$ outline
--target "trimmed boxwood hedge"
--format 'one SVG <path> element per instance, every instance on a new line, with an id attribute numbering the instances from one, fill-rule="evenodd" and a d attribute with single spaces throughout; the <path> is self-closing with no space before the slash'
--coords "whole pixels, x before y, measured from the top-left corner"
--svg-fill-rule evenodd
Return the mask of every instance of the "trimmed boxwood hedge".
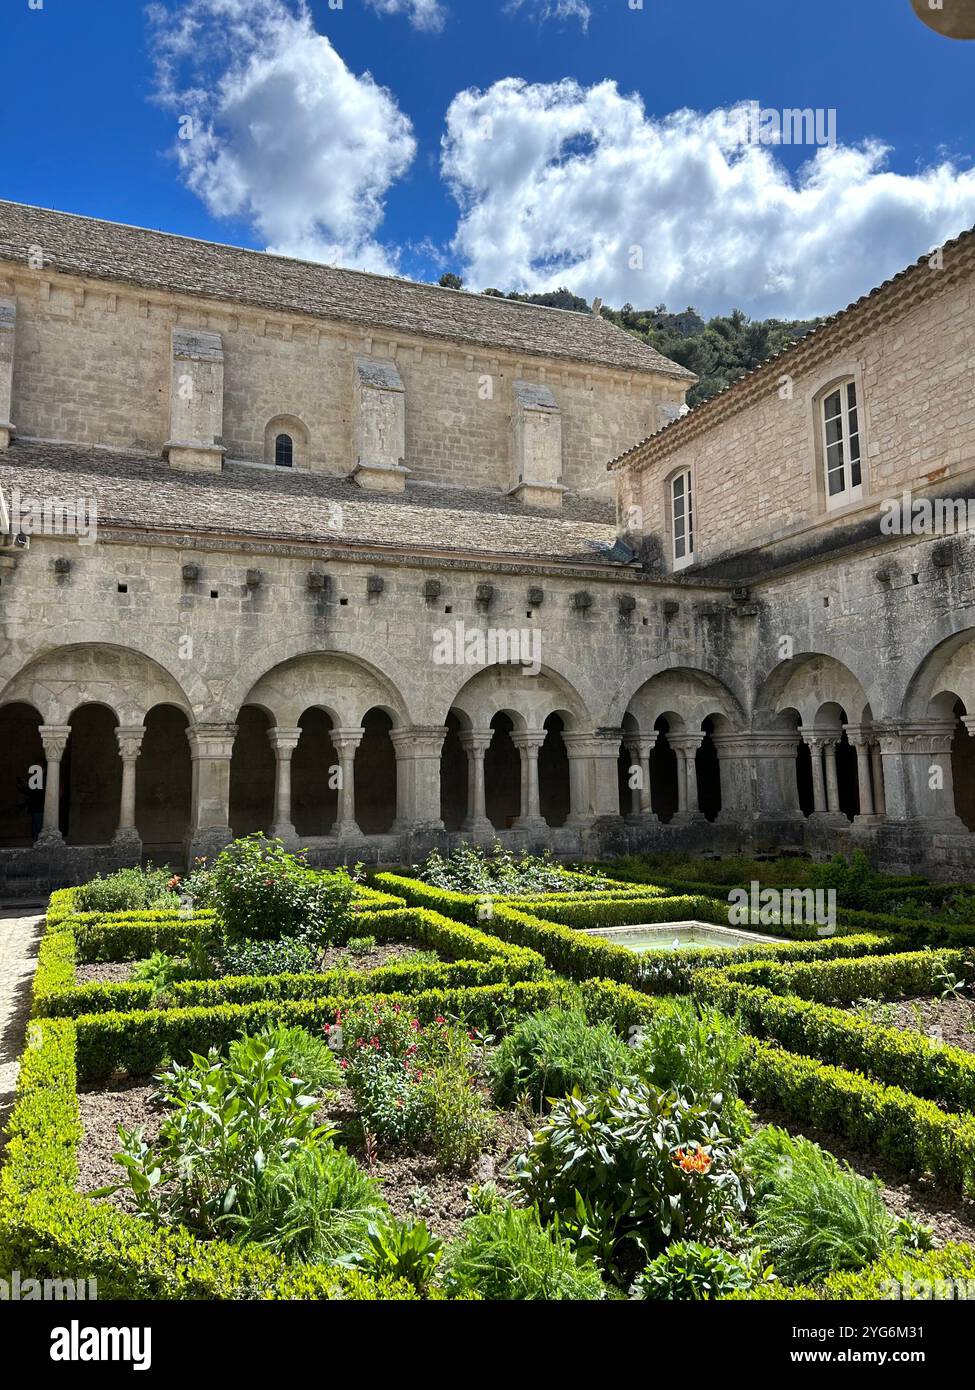
<path id="1" fill-rule="evenodd" d="M 975 1115 L 946 1112 L 931 1100 L 920 1098 L 897 1086 L 887 1085 L 850 1071 L 749 1038 L 741 1074 L 743 1093 L 761 1105 L 810 1125 L 844 1136 L 861 1151 L 881 1155 L 903 1172 L 930 1172 L 945 1188 L 975 1197 Z"/>
<path id="2" fill-rule="evenodd" d="M 173 984 L 166 993 L 165 1007 L 210 1006 L 369 993 L 414 992 L 427 989 L 468 987 L 540 978 L 545 972 L 545 961 L 535 952 L 424 909 L 400 908 L 360 914 L 357 923 L 362 932 L 384 940 L 410 940 L 443 953 L 449 959 L 432 964 L 395 964 L 369 972 L 341 969 L 320 973 L 237 976 L 185 981 Z M 46 934 L 42 942 L 34 986 L 34 1015 L 61 1016 L 150 1008 L 154 1001 L 154 989 L 146 983 L 76 983 L 76 958 L 84 953 L 76 939 L 75 918 L 68 917 Z M 173 941 L 173 949 L 180 949 L 182 938 Z"/>
<path id="3" fill-rule="evenodd" d="M 827 1004 L 847 1004 L 862 998 L 897 999 L 934 993 L 941 969 L 960 970 L 967 958 L 961 951 L 939 950 L 810 961 L 773 959 L 730 965 L 722 973 L 726 981 L 768 988 L 777 994 L 789 994 Z M 858 938 L 843 938 L 852 942 Z"/>
<path id="4" fill-rule="evenodd" d="M 947 1045 L 914 1031 L 878 1025 L 861 1016 L 789 995 L 783 997 L 766 988 L 731 981 L 729 972 L 702 972 L 694 979 L 695 996 L 730 1013 L 738 1013 L 748 1032 L 790 1051 L 834 1065 L 861 1072 L 884 1084 L 897 1085 L 915 1095 L 936 1101 L 949 1110 L 970 1111 L 975 1109 L 975 1053 Z"/>
<path id="5" fill-rule="evenodd" d="M 724 1301 L 930 1301 L 971 1300 L 975 1293 L 975 1245 L 950 1243 L 938 1250 L 914 1253 L 890 1253 L 860 1271 L 837 1273 L 829 1276 L 818 1286 L 788 1286 L 780 1283 L 760 1285 L 751 1290 L 722 1295 Z"/>

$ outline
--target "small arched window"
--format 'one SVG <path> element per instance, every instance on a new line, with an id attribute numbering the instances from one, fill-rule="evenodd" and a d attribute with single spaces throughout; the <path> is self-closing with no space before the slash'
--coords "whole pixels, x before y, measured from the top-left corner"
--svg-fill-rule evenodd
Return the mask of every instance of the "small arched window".
<path id="1" fill-rule="evenodd" d="M 292 467 L 294 450 L 292 435 L 281 433 L 275 437 L 275 464 L 280 467 Z"/>

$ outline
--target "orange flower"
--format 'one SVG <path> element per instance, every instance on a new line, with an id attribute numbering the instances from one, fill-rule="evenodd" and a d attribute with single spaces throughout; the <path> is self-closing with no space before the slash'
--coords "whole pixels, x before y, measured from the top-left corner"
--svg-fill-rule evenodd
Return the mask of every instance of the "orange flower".
<path id="1" fill-rule="evenodd" d="M 711 1156 L 705 1152 L 702 1146 L 698 1145 L 693 1149 L 678 1148 L 674 1160 L 684 1173 L 695 1173 L 706 1174 L 710 1169 L 712 1162 Z"/>

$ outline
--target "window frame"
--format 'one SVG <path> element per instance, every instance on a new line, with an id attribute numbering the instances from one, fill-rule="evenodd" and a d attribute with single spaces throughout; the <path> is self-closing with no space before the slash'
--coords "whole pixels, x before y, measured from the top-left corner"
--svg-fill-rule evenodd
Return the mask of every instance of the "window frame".
<path id="1" fill-rule="evenodd" d="M 826 509 L 831 510 L 861 501 L 864 494 L 864 440 L 861 393 L 855 376 L 850 375 L 833 382 L 819 393 L 817 408 L 820 448 L 822 463 L 822 483 Z M 842 486 L 838 491 L 830 492 L 831 476 L 838 472 L 841 476 Z M 828 403 L 839 396 L 839 414 L 827 415 Z M 838 423 L 838 437 L 830 438 L 830 424 Z M 831 465 L 831 451 L 839 451 L 839 465 Z"/>
<path id="2" fill-rule="evenodd" d="M 695 562 L 695 549 L 697 520 L 693 469 L 689 466 L 685 466 L 670 474 L 667 481 L 668 492 L 667 497 L 670 538 L 671 564 L 674 571 L 684 569 Z M 681 519 L 682 525 L 682 535 L 678 538 L 678 521 L 676 487 L 679 482 L 683 482 L 684 486 L 682 499 L 685 505 Z M 685 545 L 684 555 L 678 555 L 678 539 Z"/>
<path id="3" fill-rule="evenodd" d="M 274 436 L 274 467 L 293 469 L 295 460 L 295 443 L 293 435 L 283 429 Z M 282 441 L 287 441 L 286 449 L 288 456 L 287 462 L 282 462 L 278 455 L 281 451 Z"/>

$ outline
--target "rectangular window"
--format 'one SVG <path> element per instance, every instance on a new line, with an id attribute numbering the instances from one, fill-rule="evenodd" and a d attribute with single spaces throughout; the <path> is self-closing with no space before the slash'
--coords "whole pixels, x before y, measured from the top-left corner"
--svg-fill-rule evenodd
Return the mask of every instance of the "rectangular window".
<path id="1" fill-rule="evenodd" d="M 672 481 L 672 519 L 673 553 L 675 567 L 680 567 L 693 562 L 694 540 L 693 503 L 690 471 L 686 471 L 677 475 Z"/>
<path id="2" fill-rule="evenodd" d="M 862 494 L 862 478 L 858 406 L 855 382 L 849 381 L 840 385 L 822 400 L 823 443 L 827 507 L 836 506 L 859 499 Z"/>

